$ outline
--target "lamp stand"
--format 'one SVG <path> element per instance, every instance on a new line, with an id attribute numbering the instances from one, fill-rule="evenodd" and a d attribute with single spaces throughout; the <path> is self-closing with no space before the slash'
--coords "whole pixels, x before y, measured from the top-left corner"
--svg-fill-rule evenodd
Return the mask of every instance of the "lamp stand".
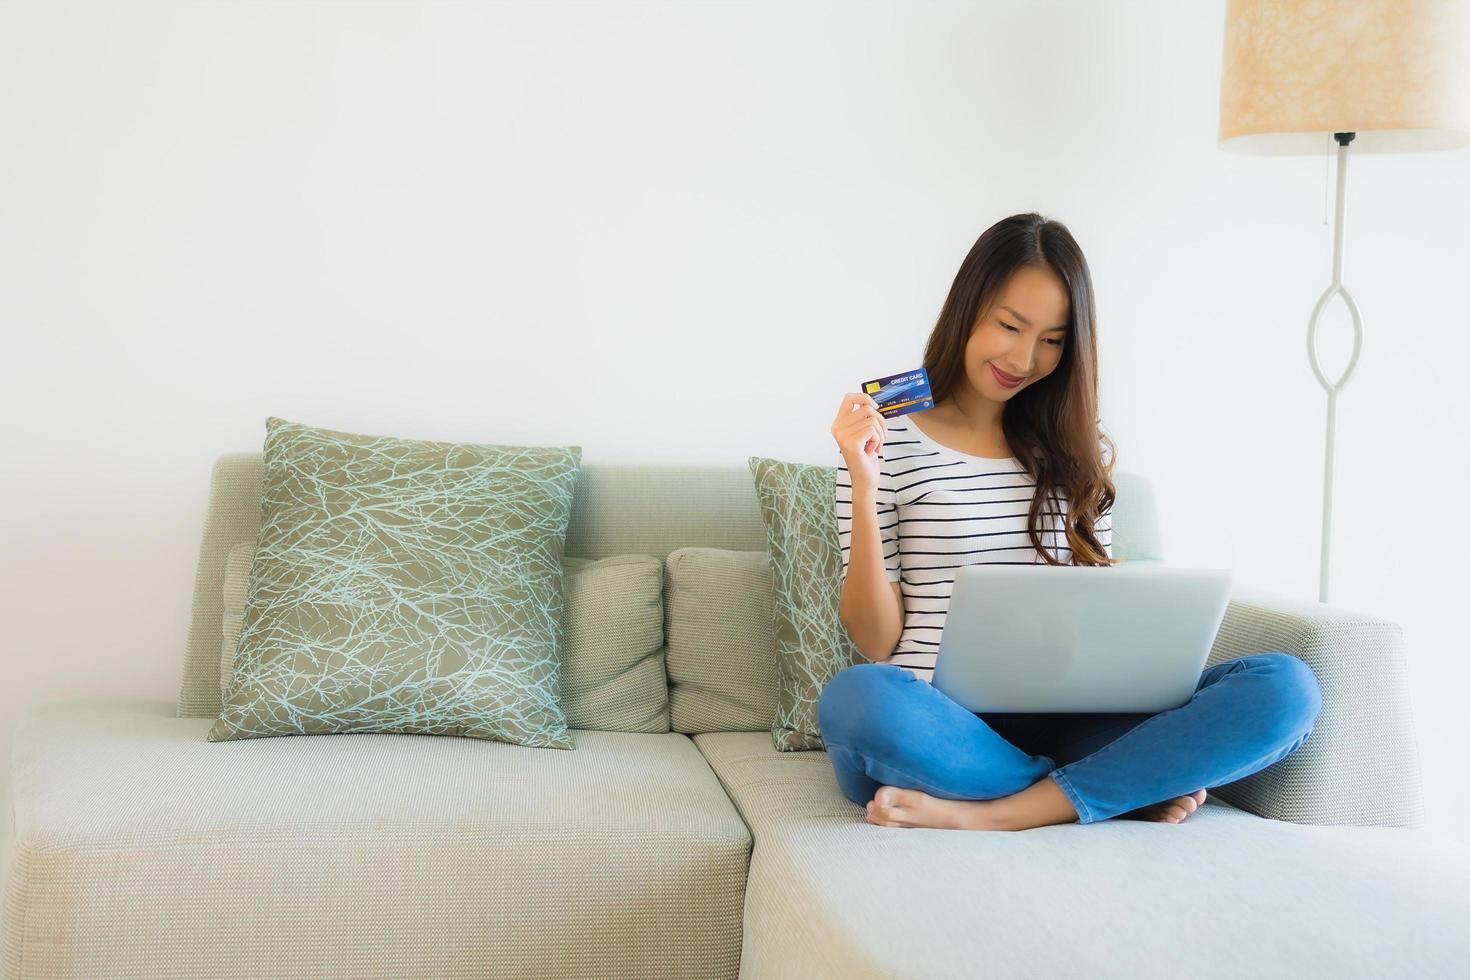
<path id="1" fill-rule="evenodd" d="M 1342 283 L 1343 230 L 1346 173 L 1348 144 L 1355 138 L 1355 132 L 1335 132 L 1332 137 L 1338 142 L 1334 234 L 1333 278 L 1331 284 L 1318 300 L 1311 314 L 1307 341 L 1310 364 L 1317 379 L 1327 393 L 1327 414 L 1321 548 L 1319 576 L 1319 602 L 1328 602 L 1330 558 L 1330 536 L 1332 505 L 1336 404 L 1337 393 L 1346 383 L 1353 371 L 1361 349 L 1362 335 L 1361 319 L 1356 304 Z M 1319 365 L 1315 346 L 1318 317 L 1333 294 L 1341 296 L 1351 316 L 1354 332 L 1354 343 L 1351 357 L 1341 377 L 1334 383 L 1329 383 Z"/>

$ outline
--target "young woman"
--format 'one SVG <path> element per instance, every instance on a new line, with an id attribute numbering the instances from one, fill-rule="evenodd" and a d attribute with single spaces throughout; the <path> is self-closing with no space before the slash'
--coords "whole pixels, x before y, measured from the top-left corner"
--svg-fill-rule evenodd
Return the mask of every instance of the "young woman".
<path id="1" fill-rule="evenodd" d="M 1099 431 L 1095 306 L 1088 263 L 1066 226 L 1030 212 L 1003 219 L 980 235 L 959 269 L 923 355 L 935 406 L 886 420 L 867 394 L 846 393 L 831 430 L 842 454 L 835 493 L 843 566 L 841 618 L 859 651 L 872 662 L 844 668 L 824 687 L 819 704 L 820 730 L 844 796 L 867 805 L 867 821 L 886 826 L 1017 830 L 1052 824 L 1126 818 L 1178 823 L 1205 801 L 1206 789 L 1243 778 L 1284 758 L 1305 743 L 1321 707 L 1321 691 L 1305 662 L 1278 650 L 1245 656 L 1206 668 L 1189 703 L 1159 714 L 972 713 L 929 684 L 957 566 L 978 562 L 1112 565 L 1110 441 Z"/>

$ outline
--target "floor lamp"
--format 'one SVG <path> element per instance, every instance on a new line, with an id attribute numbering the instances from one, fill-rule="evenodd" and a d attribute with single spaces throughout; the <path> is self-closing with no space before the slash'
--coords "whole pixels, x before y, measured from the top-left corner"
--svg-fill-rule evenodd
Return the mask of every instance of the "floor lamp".
<path id="1" fill-rule="evenodd" d="M 1470 0 L 1227 0 L 1220 101 L 1219 148 L 1230 151 L 1270 155 L 1318 154 L 1337 141 L 1336 196 L 1332 281 L 1310 314 L 1307 341 L 1310 364 L 1327 397 L 1319 601 L 1328 602 L 1330 538 L 1336 399 L 1356 365 L 1362 342 L 1362 318 L 1342 279 L 1344 201 L 1349 144 L 1359 153 L 1420 152 L 1470 146 Z M 1353 353 L 1340 379 L 1330 383 L 1323 374 L 1316 354 L 1316 331 L 1320 313 L 1334 296 L 1341 297 L 1351 316 L 1354 333 Z"/>

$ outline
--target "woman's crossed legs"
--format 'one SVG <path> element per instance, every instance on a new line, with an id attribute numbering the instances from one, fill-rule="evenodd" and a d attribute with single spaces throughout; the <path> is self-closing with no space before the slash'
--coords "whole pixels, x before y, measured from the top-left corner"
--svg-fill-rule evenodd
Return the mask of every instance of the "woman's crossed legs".
<path id="1" fill-rule="evenodd" d="M 1189 703 L 1157 714 L 1089 713 L 972 713 L 902 667 L 886 663 L 857 664 L 842 670 L 824 687 L 819 704 L 820 730 L 843 793 L 855 803 L 868 804 L 870 821 L 895 825 L 988 829 L 1019 829 L 1065 822 L 1091 823 L 1117 816 L 1177 820 L 1203 801 L 1202 789 L 1234 781 L 1277 762 L 1304 744 L 1321 707 L 1321 691 L 1310 668 L 1300 659 L 1281 652 L 1265 652 L 1226 661 L 1204 670 Z"/>

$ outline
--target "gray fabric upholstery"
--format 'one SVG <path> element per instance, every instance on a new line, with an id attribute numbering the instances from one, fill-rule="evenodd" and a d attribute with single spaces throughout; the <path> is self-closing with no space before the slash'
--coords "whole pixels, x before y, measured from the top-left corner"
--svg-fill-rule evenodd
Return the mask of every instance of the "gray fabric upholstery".
<path id="1" fill-rule="evenodd" d="M 1324 709 L 1310 742 L 1278 765 L 1224 788 L 1181 826 L 1119 820 L 1006 834 L 874 827 L 840 793 L 826 752 L 777 752 L 767 727 L 772 641 L 758 555 L 768 546 L 748 468 L 584 467 L 573 506 L 566 556 L 650 555 L 664 560 L 680 548 L 727 549 L 672 561 L 674 580 L 698 586 L 680 597 L 678 682 L 708 695 L 688 715 L 702 725 L 725 710 L 759 731 L 654 734 L 576 730 L 576 752 L 546 751 L 479 739 L 408 735 L 294 736 L 208 744 L 203 735 L 219 707 L 223 570 L 231 546 L 256 539 L 262 459 L 258 452 L 221 456 L 214 469 L 178 703 L 66 702 L 31 708 L 16 725 L 11 766 L 13 861 L 5 882 L 3 977 L 812 977 L 1157 975 L 1462 976 L 1469 961 L 1470 848 L 1412 830 L 1423 814 L 1397 625 L 1344 610 L 1238 588 L 1209 662 L 1272 649 L 1299 655 L 1323 683 Z M 1163 560 L 1148 482 L 1122 473 L 1114 513 L 1114 554 L 1134 562 Z M 732 561 L 749 573 L 733 609 L 717 577 Z"/>
<path id="2" fill-rule="evenodd" d="M 1236 587 L 1207 662 L 1208 666 L 1249 653 L 1279 650 L 1301 658 L 1313 671 L 1323 692 L 1323 707 L 1310 738 L 1298 751 L 1266 769 L 1216 790 L 1222 797 L 1255 814 L 1295 823 L 1420 828 L 1424 823 L 1422 776 L 1413 730 L 1402 629 L 1396 623 L 1349 610 L 1246 587 Z"/>
<path id="3" fill-rule="evenodd" d="M 577 749 L 563 752 L 464 737 L 391 734 L 298 735 L 209 744 L 206 719 L 177 719 L 173 703 L 76 702 L 33 707 L 16 725 L 13 754 L 16 854 L 5 898 L 5 978 L 400 977 L 736 977 L 741 936 L 741 908 L 751 837 L 714 775 L 686 735 L 572 730 Z"/>
<path id="4" fill-rule="evenodd" d="M 1061 824 L 1018 832 L 949 831 L 869 825 L 862 808 L 841 795 L 827 752 L 779 752 L 765 733 L 712 733 L 693 736 L 756 838 L 746 893 L 742 977 L 1129 977 L 1175 975 L 1233 980 L 1243 977 L 1461 977 L 1470 957 L 1470 851 L 1430 835 L 1402 829 L 1301 826 L 1251 815 L 1213 798 L 1180 825 L 1116 819 L 1090 825 Z"/>

